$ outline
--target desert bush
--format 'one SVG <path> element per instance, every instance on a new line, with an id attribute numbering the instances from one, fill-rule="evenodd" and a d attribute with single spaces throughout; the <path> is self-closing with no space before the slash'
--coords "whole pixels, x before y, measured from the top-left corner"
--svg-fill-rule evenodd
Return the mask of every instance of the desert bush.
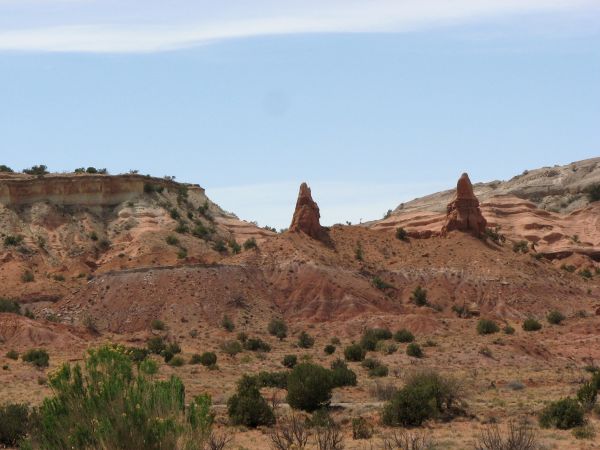
<path id="1" fill-rule="evenodd" d="M 347 361 L 357 362 L 361 361 L 365 358 L 366 352 L 361 345 L 357 344 L 353 344 L 348 346 L 344 349 L 344 356 Z"/>
<path id="2" fill-rule="evenodd" d="M 333 423 L 325 426 L 319 426 L 315 427 L 314 432 L 315 433 L 314 437 L 317 450 L 344 450 L 343 435 L 340 427 Z"/>
<path id="3" fill-rule="evenodd" d="M 35 165 L 30 168 L 23 169 L 23 173 L 31 175 L 42 176 L 48 174 L 47 167 L 46 165 Z"/>
<path id="4" fill-rule="evenodd" d="M 304 348 L 306 349 L 311 348 L 314 344 L 314 338 L 310 336 L 307 332 L 303 331 L 302 331 L 298 339 L 298 345 L 300 348 Z"/>
<path id="5" fill-rule="evenodd" d="M 155 319 L 151 321 L 151 329 L 156 330 L 164 330 L 166 329 L 166 325 L 165 324 L 162 320 L 156 319 Z"/>
<path id="6" fill-rule="evenodd" d="M 15 173 L 13 172 L 15 171 L 8 166 L 3 164 L 1 165 L 0 166 L 0 172 L 5 173 Z"/>
<path id="7" fill-rule="evenodd" d="M 21 309 L 20 304 L 16 301 L 0 298 L 0 313 L 8 313 L 21 314 Z"/>
<path id="8" fill-rule="evenodd" d="M 584 383 L 577 393 L 577 398 L 582 407 L 587 411 L 592 410 L 596 402 L 598 390 L 592 381 Z"/>
<path id="9" fill-rule="evenodd" d="M 587 424 L 589 425 L 585 425 L 577 427 L 572 430 L 572 435 L 577 439 L 591 439 L 595 438 L 596 434 L 595 430 L 591 424 Z"/>
<path id="10" fill-rule="evenodd" d="M 300 363 L 293 368 L 288 378 L 288 388 L 287 401 L 292 408 L 311 412 L 327 405 L 331 398 L 331 393 L 333 386 L 333 377 L 331 371 L 317 365 L 309 363 Z"/>
<path id="11" fill-rule="evenodd" d="M 529 318 L 524 321 L 523 326 L 523 330 L 529 332 L 541 330 L 542 326 L 536 319 L 532 318 Z"/>
<path id="12" fill-rule="evenodd" d="M 403 431 L 398 432 L 394 431 L 393 433 L 383 437 L 382 441 L 382 450 L 435 450 L 437 447 L 430 437 L 426 433 Z"/>
<path id="13" fill-rule="evenodd" d="M 16 246 L 20 245 L 23 241 L 23 236 L 19 235 L 9 235 L 4 238 L 4 245 L 7 247 L 12 246 Z"/>
<path id="14" fill-rule="evenodd" d="M 255 238 L 248 238 L 243 244 L 243 246 L 244 250 L 248 250 L 257 248 L 257 244 Z"/>
<path id="15" fill-rule="evenodd" d="M 419 358 L 423 357 L 423 352 L 421 348 L 418 344 L 414 343 L 410 343 L 407 347 L 406 352 L 407 355 L 412 357 Z"/>
<path id="16" fill-rule="evenodd" d="M 231 318 L 227 315 L 224 315 L 221 322 L 221 325 L 226 331 L 231 332 L 235 329 L 235 325 Z"/>
<path id="17" fill-rule="evenodd" d="M 271 346 L 259 338 L 248 338 L 243 344 L 244 349 L 251 351 L 271 352 Z"/>
<path id="18" fill-rule="evenodd" d="M 402 329 L 397 331 L 394 335 L 394 340 L 401 343 L 408 343 L 413 342 L 415 338 L 414 336 L 409 330 L 405 329 Z"/>
<path id="19" fill-rule="evenodd" d="M 498 326 L 494 321 L 487 319 L 480 319 L 477 325 L 477 330 L 478 334 L 483 335 L 491 334 L 495 333 L 499 331 L 499 327 Z"/>
<path id="20" fill-rule="evenodd" d="M 355 259 L 358 261 L 363 261 L 364 259 L 364 252 L 362 246 L 360 242 L 358 242 L 356 247 L 355 250 Z"/>
<path id="21" fill-rule="evenodd" d="M 227 401 L 228 414 L 232 425 L 243 425 L 252 428 L 259 426 L 268 426 L 275 423 L 275 417 L 271 408 L 260 392 L 257 380 L 251 377 L 245 375 L 238 381 L 236 393 Z"/>
<path id="22" fill-rule="evenodd" d="M 153 381 L 140 371 L 135 371 L 128 356 L 115 347 L 106 346 L 88 352 L 83 369 L 79 364 L 72 366 L 66 364 L 48 380 L 54 393 L 53 397 L 45 399 L 38 411 L 39 419 L 33 429 L 29 443 L 31 447 L 58 450 L 69 448 L 152 449 L 157 450 L 166 448 L 179 449 L 201 448 L 210 433 L 213 418 L 210 412 L 211 397 L 204 395 L 196 397 L 186 409 L 185 402 L 185 390 L 181 380 L 175 377 L 162 381 Z"/>
<path id="23" fill-rule="evenodd" d="M 331 363 L 332 381 L 333 387 L 356 386 L 357 382 L 357 378 L 355 372 L 348 368 L 346 362 L 340 359 L 338 359 Z"/>
<path id="24" fill-rule="evenodd" d="M 268 325 L 268 331 L 272 336 L 276 336 L 278 339 L 283 340 L 287 335 L 287 330 L 288 332 L 287 326 L 283 320 L 279 319 L 272 319 Z"/>
<path id="25" fill-rule="evenodd" d="M 508 335 L 511 335 L 515 333 L 515 329 L 511 326 L 510 325 L 506 325 L 503 329 L 503 332 Z"/>
<path id="26" fill-rule="evenodd" d="M 459 385 L 454 379 L 443 376 L 432 370 L 416 372 L 408 378 L 405 386 L 395 394 L 393 398 L 384 406 L 382 417 L 383 423 L 390 426 L 419 426 L 426 420 L 439 417 L 452 418 L 458 411 L 457 406 L 461 398 L 461 391 Z"/>
<path id="27" fill-rule="evenodd" d="M 200 357 L 200 363 L 204 366 L 208 367 L 210 366 L 214 366 L 217 362 L 217 357 L 215 353 L 213 352 L 204 352 Z"/>
<path id="28" fill-rule="evenodd" d="M 584 424 L 584 410 L 575 399 L 565 398 L 551 403 L 542 410 L 539 416 L 540 425 L 544 428 L 570 429 Z"/>
<path id="29" fill-rule="evenodd" d="M 372 279 L 372 282 L 373 286 L 380 290 L 385 290 L 393 287 L 394 286 L 390 284 L 381 279 L 381 278 L 377 276 Z"/>
<path id="30" fill-rule="evenodd" d="M 306 448 L 311 434 L 307 427 L 304 418 L 301 416 L 293 413 L 279 421 L 278 427 L 272 430 L 269 434 L 271 445 L 274 450 L 288 450 L 295 449 L 302 450 Z"/>
<path id="31" fill-rule="evenodd" d="M 536 434 L 532 427 L 525 423 L 517 423 L 512 421 L 508 423 L 506 434 L 501 433 L 500 429 L 497 424 L 489 426 L 479 433 L 476 441 L 475 450 L 537 450 L 541 448 L 538 442 Z"/>
<path id="32" fill-rule="evenodd" d="M 565 320 L 565 316 L 560 312 L 556 310 L 553 310 L 548 313 L 547 317 L 547 321 L 551 324 L 557 325 L 561 323 L 561 322 Z"/>
<path id="33" fill-rule="evenodd" d="M 415 305 L 420 306 L 426 306 L 428 303 L 427 290 L 423 289 L 421 286 L 417 286 L 413 291 L 411 295 L 410 299 Z"/>
<path id="34" fill-rule="evenodd" d="M 227 252 L 227 248 L 223 240 L 219 239 L 217 239 L 213 244 L 213 250 L 214 250 L 220 253 L 225 253 Z"/>
<path id="35" fill-rule="evenodd" d="M 256 377 L 257 383 L 260 388 L 265 387 L 277 388 L 282 389 L 287 389 L 287 380 L 289 375 L 288 371 L 273 372 L 261 371 Z"/>
<path id="36" fill-rule="evenodd" d="M 22 273 L 21 278 L 22 282 L 26 283 L 33 282 L 35 278 L 33 272 L 27 270 Z"/>
<path id="37" fill-rule="evenodd" d="M 179 244 L 179 239 L 176 237 L 172 235 L 170 235 L 166 237 L 166 243 L 169 245 L 175 246 Z"/>
<path id="38" fill-rule="evenodd" d="M 5 448 L 5 446 L 12 447 L 16 447 L 26 435 L 29 431 L 30 413 L 28 406 L 23 404 L 8 404 L 0 406 L 0 447 Z"/>
<path id="39" fill-rule="evenodd" d="M 523 240 L 513 243 L 513 250 L 515 253 L 519 253 L 524 254 L 528 252 L 528 242 Z"/>
<path id="40" fill-rule="evenodd" d="M 19 354 L 18 352 L 14 350 L 11 350 L 6 353 L 6 357 L 13 360 L 18 360 Z"/>
<path id="41" fill-rule="evenodd" d="M 234 340 L 230 340 L 223 343 L 222 343 L 220 347 L 223 352 L 229 356 L 232 357 L 236 355 L 241 352 L 242 352 L 242 344 L 238 341 Z"/>
<path id="42" fill-rule="evenodd" d="M 174 367 L 180 367 L 184 365 L 185 365 L 185 360 L 180 356 L 171 356 L 168 361 L 167 360 L 169 366 Z"/>
<path id="43" fill-rule="evenodd" d="M 124 347 L 123 351 L 130 359 L 133 362 L 139 363 L 147 359 L 148 355 L 151 354 L 149 350 L 145 348 L 133 347 Z"/>
<path id="44" fill-rule="evenodd" d="M 336 347 L 334 345 L 328 344 L 324 347 L 324 353 L 328 355 L 332 355 L 336 351 Z"/>
<path id="45" fill-rule="evenodd" d="M 373 435 L 373 429 L 372 425 L 367 422 L 363 417 L 352 418 L 352 436 L 354 440 L 370 439 Z"/>
<path id="46" fill-rule="evenodd" d="M 43 368 L 48 367 L 49 363 L 49 355 L 46 350 L 40 349 L 31 349 L 22 355 L 22 360 L 32 364 L 39 368 Z"/>
<path id="47" fill-rule="evenodd" d="M 382 364 L 378 364 L 378 365 L 370 369 L 369 368 L 368 375 L 371 377 L 385 377 L 388 375 L 389 371 L 388 367 L 386 365 Z"/>
<path id="48" fill-rule="evenodd" d="M 396 233 L 395 234 L 396 238 L 403 241 L 407 241 L 408 239 L 408 234 L 404 228 L 400 227 L 396 229 Z"/>
<path id="49" fill-rule="evenodd" d="M 295 355 L 285 355 L 282 361 L 282 364 L 284 367 L 291 368 L 295 367 L 297 363 L 297 356 Z"/>
<path id="50" fill-rule="evenodd" d="M 588 196 L 589 201 L 591 202 L 595 202 L 600 200 L 600 183 L 595 184 L 591 185 L 585 189 Z"/>
<path id="51" fill-rule="evenodd" d="M 163 338 L 159 336 L 156 336 L 149 339 L 148 340 L 146 344 L 149 351 L 154 354 L 161 354 L 166 348 L 166 344 Z"/>

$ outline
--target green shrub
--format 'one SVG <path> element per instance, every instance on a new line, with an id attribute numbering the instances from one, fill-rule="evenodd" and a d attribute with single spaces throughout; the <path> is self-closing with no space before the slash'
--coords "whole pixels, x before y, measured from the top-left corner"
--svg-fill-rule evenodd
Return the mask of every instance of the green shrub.
<path id="1" fill-rule="evenodd" d="M 513 250 L 515 253 L 519 253 L 523 254 L 528 252 L 528 242 L 523 240 L 521 241 L 515 242 L 513 245 Z"/>
<path id="2" fill-rule="evenodd" d="M 142 370 L 135 371 L 128 356 L 115 347 L 105 346 L 95 350 L 89 350 L 83 369 L 79 364 L 72 366 L 66 364 L 48 379 L 54 396 L 44 400 L 38 412 L 39 418 L 30 435 L 28 445 L 33 448 L 43 448 L 49 450 L 60 450 L 68 448 L 146 449 L 150 450 L 202 448 L 209 436 L 213 419 L 210 411 L 211 401 L 208 395 L 198 396 L 186 407 L 184 386 L 179 378 L 172 377 L 164 381 L 155 381 L 147 377 Z"/>
<path id="3" fill-rule="evenodd" d="M 417 286 L 412 293 L 410 299 L 415 305 L 420 306 L 425 306 L 428 304 L 427 291 L 420 286 Z"/>
<path id="4" fill-rule="evenodd" d="M 221 322 L 221 326 L 227 331 L 229 332 L 233 332 L 235 328 L 235 324 L 234 323 L 230 317 L 226 315 L 224 315 Z"/>
<path id="5" fill-rule="evenodd" d="M 298 346 L 301 348 L 306 348 L 304 349 L 311 348 L 314 344 L 314 338 L 310 336 L 307 332 L 303 331 L 302 331 L 299 337 L 298 342 Z"/>
<path id="6" fill-rule="evenodd" d="M 396 238 L 403 241 L 407 241 L 408 239 L 408 234 L 404 228 L 400 227 L 396 229 L 396 233 L 395 234 Z"/>
<path id="7" fill-rule="evenodd" d="M 242 246 L 235 241 L 233 239 L 229 241 L 228 244 L 231 250 L 232 254 L 239 254 L 241 251 Z"/>
<path id="8" fill-rule="evenodd" d="M 409 330 L 405 329 L 401 329 L 394 334 L 394 340 L 401 343 L 408 343 L 413 342 L 415 338 L 414 336 Z"/>
<path id="9" fill-rule="evenodd" d="M 332 372 L 320 366 L 309 363 L 302 363 L 293 368 L 288 378 L 288 388 L 287 401 L 292 408 L 311 412 L 328 405 L 331 398 L 331 393 L 333 386 Z"/>
<path id="10" fill-rule="evenodd" d="M 338 358 L 338 359 L 331 363 L 332 381 L 333 387 L 356 386 L 357 382 L 357 377 L 354 371 L 348 368 L 346 362 Z"/>
<path id="11" fill-rule="evenodd" d="M 23 438 L 25 437 L 29 430 L 30 414 L 28 406 L 23 404 L 7 404 L 9 405 L 0 406 L 0 447 L 4 448 L 5 446 L 12 447 L 16 447 Z"/>
<path id="12" fill-rule="evenodd" d="M 593 275 L 592 276 L 592 272 L 587 268 L 583 268 L 585 269 L 581 269 L 578 273 L 581 277 L 587 279 L 591 279 Z"/>
<path id="13" fill-rule="evenodd" d="M 503 329 L 503 332 L 508 335 L 511 335 L 515 333 L 515 329 L 511 326 L 510 325 L 506 325 Z"/>
<path id="14" fill-rule="evenodd" d="M 19 303 L 15 301 L 2 298 L 0 298 L 0 313 L 8 313 L 21 314 L 21 308 Z"/>
<path id="15" fill-rule="evenodd" d="M 572 430 L 572 435 L 577 439 L 593 439 L 596 435 L 596 434 L 595 430 L 591 424 L 590 424 L 582 426 L 578 427 L 577 427 Z"/>
<path id="16" fill-rule="evenodd" d="M 272 319 L 268 325 L 268 331 L 271 335 L 275 336 L 281 340 L 287 337 L 287 330 L 288 332 L 287 326 L 283 320 L 279 319 Z"/>
<path id="17" fill-rule="evenodd" d="M 238 353 L 242 352 L 242 345 L 239 341 L 231 340 L 223 343 L 222 343 L 220 347 L 223 352 L 229 356 L 232 357 L 238 354 Z"/>
<path id="18" fill-rule="evenodd" d="M 15 236 L 11 235 L 9 235 L 4 238 L 4 245 L 7 247 L 12 246 L 16 246 L 20 245 L 23 241 L 23 236 L 19 235 Z"/>
<path id="19" fill-rule="evenodd" d="M 570 429 L 584 424 L 584 410 L 575 399 L 565 398 L 551 403 L 542 410 L 539 417 L 540 425 L 544 428 Z"/>
<path id="20" fill-rule="evenodd" d="M 372 282 L 373 286 L 380 290 L 385 290 L 393 287 L 394 286 L 390 284 L 381 279 L 381 278 L 377 276 L 372 279 Z"/>
<path id="21" fill-rule="evenodd" d="M 154 319 L 151 323 L 151 329 L 156 330 L 165 330 L 166 328 L 166 326 L 164 322 L 158 319 Z"/>
<path id="22" fill-rule="evenodd" d="M 455 380 L 442 376 L 434 371 L 421 371 L 414 374 L 408 379 L 404 388 L 398 391 L 384 407 L 382 418 L 383 423 L 389 426 L 419 426 L 426 420 L 439 417 L 452 418 L 457 412 L 457 405 L 460 401 L 460 390 Z"/>
<path id="23" fill-rule="evenodd" d="M 592 410 L 596 402 L 598 390 L 595 385 L 593 381 L 584 383 L 577 393 L 577 398 L 582 407 L 587 411 Z"/>
<path id="24" fill-rule="evenodd" d="M 260 387 L 267 387 L 283 389 L 287 389 L 288 371 L 272 372 L 260 371 L 256 378 Z"/>
<path id="25" fill-rule="evenodd" d="M 407 355 L 412 357 L 419 358 L 423 357 L 423 352 L 421 348 L 418 344 L 414 343 L 410 343 L 407 347 L 406 352 Z"/>
<path id="26" fill-rule="evenodd" d="M 361 361 L 365 358 L 366 352 L 361 345 L 357 344 L 352 344 L 344 349 L 344 356 L 347 361 L 352 361 L 357 362 Z"/>
<path id="27" fill-rule="evenodd" d="M 352 435 L 354 440 L 366 439 L 370 439 L 373 435 L 373 428 L 363 417 L 360 417 L 352 419 Z"/>
<path id="28" fill-rule="evenodd" d="M 243 425 L 247 427 L 254 428 L 261 426 L 268 426 L 275 423 L 275 417 L 272 410 L 260 392 L 257 380 L 244 374 L 238 382 L 237 391 L 227 402 L 228 413 L 230 420 L 233 425 Z"/>
<path id="29" fill-rule="evenodd" d="M 213 352 L 204 352 L 200 357 L 200 363 L 206 367 L 213 366 L 217 363 L 217 357 L 215 353 Z"/>
<path id="30" fill-rule="evenodd" d="M 248 250 L 257 248 L 257 244 L 255 238 L 248 238 L 243 244 L 243 246 L 244 250 Z"/>
<path id="31" fill-rule="evenodd" d="M 13 360 L 18 360 L 19 354 L 18 352 L 14 350 L 11 350 L 6 353 L 6 357 Z"/>
<path id="32" fill-rule="evenodd" d="M 296 366 L 297 362 L 297 356 L 295 355 L 285 355 L 282 361 L 282 365 L 288 368 L 292 368 Z"/>
<path id="33" fill-rule="evenodd" d="M 154 354 L 161 354 L 166 348 L 166 344 L 163 338 L 159 336 L 158 336 L 150 338 L 147 342 L 147 347 L 150 352 Z"/>
<path id="34" fill-rule="evenodd" d="M 35 277 L 34 276 L 33 272 L 27 270 L 23 272 L 21 276 L 21 280 L 25 283 L 33 282 Z"/>
<path id="35" fill-rule="evenodd" d="M 214 250 L 220 253 L 225 253 L 227 252 L 227 248 L 223 240 L 217 239 L 213 244 L 213 250 Z"/>
<path id="36" fill-rule="evenodd" d="M 8 166 L 3 164 L 1 165 L 0 166 L 0 172 L 5 173 L 15 173 L 13 172 L 15 171 Z"/>
<path id="37" fill-rule="evenodd" d="M 565 317 L 561 312 L 554 310 L 548 313 L 547 317 L 547 321 L 551 324 L 557 325 L 561 323 L 561 322 L 565 320 Z"/>
<path id="38" fill-rule="evenodd" d="M 207 238 L 210 234 L 210 232 L 201 222 L 197 222 L 195 226 L 192 231 L 192 233 L 195 237 L 202 238 L 202 239 Z"/>
<path id="39" fill-rule="evenodd" d="M 30 168 L 24 169 L 23 168 L 23 173 L 31 175 L 42 176 L 46 174 L 48 174 L 47 167 L 46 165 L 35 165 Z"/>
<path id="40" fill-rule="evenodd" d="M 150 354 L 150 350 L 145 348 L 131 347 L 125 347 L 124 352 L 127 356 L 128 355 L 131 361 L 139 363 L 147 359 L 148 355 Z"/>
<path id="41" fill-rule="evenodd" d="M 180 356 L 172 356 L 169 360 L 168 362 L 169 366 L 174 367 L 180 367 L 184 365 L 185 364 L 185 360 Z"/>
<path id="42" fill-rule="evenodd" d="M 523 330 L 529 332 L 541 330 L 542 326 L 537 320 L 532 318 L 529 318 L 524 321 L 523 326 Z"/>
<path id="43" fill-rule="evenodd" d="M 377 348 L 377 343 L 381 340 L 386 340 L 392 338 L 392 334 L 389 329 L 379 328 L 372 329 L 367 329 L 363 334 L 361 338 L 361 345 L 365 350 L 369 351 L 373 351 Z"/>
<path id="44" fill-rule="evenodd" d="M 486 319 L 480 319 L 477 325 L 477 330 L 478 334 L 483 335 L 491 334 L 496 333 L 500 330 L 498 326 L 494 321 Z"/>
<path id="45" fill-rule="evenodd" d="M 336 352 L 336 347 L 333 345 L 329 344 L 325 346 L 324 349 L 325 354 L 330 355 L 331 355 Z"/>
<path id="46" fill-rule="evenodd" d="M 243 344 L 244 349 L 251 351 L 255 351 L 270 352 L 271 350 L 271 346 L 259 338 L 248 338 Z"/>
<path id="47" fill-rule="evenodd" d="M 32 364 L 39 368 L 44 368 L 49 366 L 49 355 L 46 350 L 40 349 L 33 349 L 28 351 L 22 355 L 22 360 Z"/>
<path id="48" fill-rule="evenodd" d="M 600 183 L 595 184 L 591 185 L 590 186 L 586 188 L 586 193 L 587 191 L 589 201 L 591 202 L 595 202 L 600 200 Z"/>
<path id="49" fill-rule="evenodd" d="M 387 376 L 389 371 L 387 366 L 383 365 L 384 364 L 380 364 L 368 371 L 368 375 L 371 377 L 385 377 Z"/>
<path id="50" fill-rule="evenodd" d="M 179 239 L 176 237 L 172 235 L 170 235 L 166 237 L 166 243 L 169 245 L 175 246 L 179 244 Z"/>

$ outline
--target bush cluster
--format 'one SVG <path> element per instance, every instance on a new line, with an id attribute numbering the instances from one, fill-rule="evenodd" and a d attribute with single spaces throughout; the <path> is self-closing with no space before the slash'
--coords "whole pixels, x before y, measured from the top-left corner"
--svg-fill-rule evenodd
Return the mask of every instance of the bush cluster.
<path id="1" fill-rule="evenodd" d="M 478 334 L 483 335 L 491 334 L 496 333 L 500 330 L 498 326 L 494 321 L 487 319 L 480 319 L 477 325 L 477 330 Z"/>
<path id="2" fill-rule="evenodd" d="M 344 356 L 347 361 L 360 362 L 365 358 L 366 352 L 361 345 L 357 344 L 351 344 L 344 349 Z"/>
<path id="3" fill-rule="evenodd" d="M 288 377 L 287 390 L 288 388 L 287 401 L 292 408 L 311 412 L 324 407 L 328 405 L 331 398 L 331 391 L 334 386 L 332 372 L 321 366 L 309 363 L 302 363 L 295 366 Z"/>
<path id="4" fill-rule="evenodd" d="M 278 339 L 282 340 L 287 337 L 287 331 L 288 331 L 286 323 L 280 319 L 272 319 L 268 325 L 268 331 L 272 336 L 276 336 Z"/>
<path id="5" fill-rule="evenodd" d="M 254 377 L 243 375 L 238 382 L 236 393 L 228 400 L 227 405 L 228 413 L 230 420 L 233 425 L 243 425 L 247 427 L 254 428 L 261 426 L 269 426 L 275 424 L 275 417 L 272 410 L 260 392 L 258 382 Z"/>

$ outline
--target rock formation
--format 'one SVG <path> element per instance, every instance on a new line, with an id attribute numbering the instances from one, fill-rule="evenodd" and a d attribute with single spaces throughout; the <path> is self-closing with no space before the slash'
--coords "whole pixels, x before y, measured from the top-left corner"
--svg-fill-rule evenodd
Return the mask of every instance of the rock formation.
<path id="1" fill-rule="evenodd" d="M 457 184 L 456 195 L 453 201 L 448 204 L 447 211 L 446 220 L 442 229 L 442 235 L 451 231 L 456 230 L 464 232 L 469 232 L 478 237 L 482 235 L 485 231 L 487 223 L 481 212 L 478 199 L 474 194 L 472 185 L 467 173 L 463 173 Z"/>
<path id="2" fill-rule="evenodd" d="M 326 229 L 320 225 L 320 214 L 318 205 L 312 198 L 310 189 L 306 183 L 302 183 L 300 187 L 299 193 L 292 221 L 289 230 L 293 232 L 302 232 L 313 238 L 324 242 L 328 241 L 328 237 Z"/>

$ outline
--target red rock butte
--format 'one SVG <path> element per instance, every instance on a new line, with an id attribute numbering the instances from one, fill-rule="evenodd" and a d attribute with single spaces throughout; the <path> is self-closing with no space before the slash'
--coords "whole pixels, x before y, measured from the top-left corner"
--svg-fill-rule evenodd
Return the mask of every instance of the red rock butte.
<path id="1" fill-rule="evenodd" d="M 301 232 L 315 239 L 326 242 L 328 238 L 326 229 L 320 225 L 320 212 L 317 203 L 313 200 L 310 189 L 305 182 L 300 185 L 299 193 L 292 221 L 289 230 L 292 232 Z"/>
<path id="2" fill-rule="evenodd" d="M 467 173 L 463 173 L 458 181 L 455 198 L 447 206 L 447 213 L 446 220 L 442 229 L 442 235 L 455 230 L 465 232 L 469 232 L 475 236 L 479 237 L 484 233 L 487 225 L 487 221 L 482 214 L 479 205 L 479 201 L 474 193 L 472 184 Z"/>

